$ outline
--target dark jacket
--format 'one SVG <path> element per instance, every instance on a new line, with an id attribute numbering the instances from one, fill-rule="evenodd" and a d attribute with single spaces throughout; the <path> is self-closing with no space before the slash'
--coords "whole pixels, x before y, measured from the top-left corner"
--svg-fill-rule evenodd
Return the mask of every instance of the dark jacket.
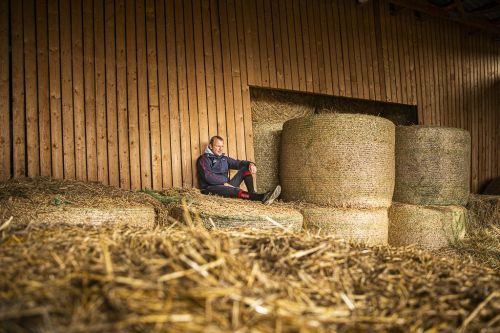
<path id="1" fill-rule="evenodd" d="M 249 161 L 233 159 L 225 155 L 217 156 L 207 147 L 203 155 L 200 156 L 197 161 L 197 169 L 200 188 L 205 190 L 208 186 L 217 185 L 222 185 L 225 183 L 229 182 L 229 169 L 239 170 L 240 169 L 248 169 L 251 162 Z"/>

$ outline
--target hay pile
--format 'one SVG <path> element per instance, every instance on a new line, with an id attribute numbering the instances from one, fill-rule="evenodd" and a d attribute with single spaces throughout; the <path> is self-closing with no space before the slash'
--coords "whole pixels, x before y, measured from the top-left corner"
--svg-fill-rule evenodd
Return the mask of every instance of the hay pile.
<path id="1" fill-rule="evenodd" d="M 463 207 L 459 206 L 427 206 L 404 204 L 394 202 L 389 211 L 389 216 L 391 223 L 389 229 L 389 243 L 394 246 L 401 246 L 416 245 L 423 248 L 431 250 L 441 249 L 451 244 L 456 244 L 464 238 L 467 214 L 467 210 Z"/>
<path id="2" fill-rule="evenodd" d="M 395 126 L 388 120 L 373 116 L 356 114 L 321 114 L 287 121 L 283 128 L 280 173 L 283 199 L 291 201 L 302 200 L 316 204 L 339 207 L 370 208 L 389 207 L 392 199 L 394 187 L 394 134 Z"/>
<path id="3" fill-rule="evenodd" d="M 304 96 L 290 100 L 286 95 L 278 91 L 272 92 L 260 93 L 257 91 L 252 94 L 251 106 L 252 114 L 255 161 L 258 167 L 257 182 L 257 188 L 261 191 L 266 191 L 270 190 L 279 184 L 279 151 L 281 143 L 281 134 L 283 123 L 288 120 L 309 115 L 314 113 L 314 108 L 310 103 L 311 96 Z"/>
<path id="4" fill-rule="evenodd" d="M 468 213 L 468 219 L 466 227 L 466 237 L 460 242 L 454 244 L 452 248 L 458 255 L 472 259 L 481 264 L 486 265 L 500 272 L 500 196 L 481 195 L 471 194 L 467 205 Z"/>
<path id="5" fill-rule="evenodd" d="M 12 216 L 14 222 L 26 224 L 31 222 L 36 223 L 58 224 L 62 223 L 99 225 L 107 223 L 115 223 L 134 224 L 151 228 L 156 224 L 166 224 L 168 212 L 162 204 L 144 193 L 133 192 L 97 183 L 84 182 L 72 180 L 59 180 L 40 177 L 38 178 L 19 178 L 0 183 L 0 219 L 6 219 Z"/>
<path id="6" fill-rule="evenodd" d="M 197 223 L 198 218 L 207 229 L 231 229 L 240 228 L 275 229 L 291 231 L 298 231 L 302 229 L 303 218 L 300 212 L 289 205 L 277 202 L 269 206 L 264 205 L 259 202 L 245 200 L 224 198 L 218 196 L 201 194 L 199 190 L 193 189 L 188 190 L 182 189 L 170 189 L 160 193 L 167 198 L 178 198 L 177 202 L 168 206 L 172 217 L 187 224 Z"/>
<path id="7" fill-rule="evenodd" d="M 497 331 L 500 326 L 500 277 L 492 271 L 413 249 L 369 248 L 332 239 L 301 234 L 207 232 L 203 229 L 167 229 L 151 231 L 135 228 L 76 228 L 68 225 L 55 229 L 45 229 L 33 226 L 26 230 L 12 225 L 2 231 L 0 238 L 0 331 L 13 332 L 291 332 L 418 332 Z"/>
<path id="8" fill-rule="evenodd" d="M 494 224 L 500 224 L 500 195 L 490 195 L 470 194 L 469 199 L 467 204 L 467 208 L 469 212 L 473 219 L 479 223 L 484 227 Z"/>
<path id="9" fill-rule="evenodd" d="M 394 191 L 394 201 L 420 205 L 466 205 L 470 190 L 470 166 L 471 140 L 469 132 L 461 129 L 430 126 L 397 126 L 396 131 L 396 183 Z"/>

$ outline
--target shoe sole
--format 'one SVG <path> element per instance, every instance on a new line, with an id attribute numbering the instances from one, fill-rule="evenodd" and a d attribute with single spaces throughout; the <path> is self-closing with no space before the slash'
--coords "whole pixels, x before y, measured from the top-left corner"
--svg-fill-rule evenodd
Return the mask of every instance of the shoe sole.
<path id="1" fill-rule="evenodd" d="M 269 205 L 273 203 L 276 198 L 281 194 L 281 187 L 279 184 L 274 190 L 273 192 L 267 200 L 266 199 L 265 205 Z"/>

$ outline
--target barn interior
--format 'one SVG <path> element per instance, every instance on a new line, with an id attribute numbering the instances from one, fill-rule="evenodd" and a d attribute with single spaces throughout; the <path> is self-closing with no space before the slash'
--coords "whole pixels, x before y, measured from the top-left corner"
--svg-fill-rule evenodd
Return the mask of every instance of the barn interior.
<path id="1" fill-rule="evenodd" d="M 0 308 L 0 332 L 498 332 L 500 326 L 500 1 L 494 0 L 0 0 Z M 221 136 L 225 155 L 243 162 L 227 176 L 243 171 L 248 178 L 252 162 L 258 169 L 249 179 L 259 193 L 251 193 L 243 181 L 228 198 L 205 192 L 206 171 L 198 163 L 214 136 Z M 210 159 L 224 159 L 211 151 Z M 223 181 L 213 185 L 235 187 Z"/>

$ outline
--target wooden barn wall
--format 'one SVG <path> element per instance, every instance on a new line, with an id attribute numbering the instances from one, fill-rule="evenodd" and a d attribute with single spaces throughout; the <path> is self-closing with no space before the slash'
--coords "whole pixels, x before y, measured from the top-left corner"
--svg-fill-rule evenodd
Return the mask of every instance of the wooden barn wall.
<path id="1" fill-rule="evenodd" d="M 402 10 L 391 16 L 387 0 L 372 1 L 359 6 L 354 1 L 300 0 L 0 0 L 0 166 L 0 178 L 39 175 L 97 181 L 134 189 L 149 187 L 191 186 L 196 183 L 195 161 L 211 136 L 217 133 L 227 138 L 227 153 L 241 159 L 254 159 L 249 86 L 278 88 L 417 105 L 420 123 L 466 128 L 472 134 L 472 187 L 475 192 L 489 179 L 500 174 L 500 110 L 500 44 L 486 33 L 473 32 L 454 23 L 424 16 L 420 19 L 410 10 Z"/>

